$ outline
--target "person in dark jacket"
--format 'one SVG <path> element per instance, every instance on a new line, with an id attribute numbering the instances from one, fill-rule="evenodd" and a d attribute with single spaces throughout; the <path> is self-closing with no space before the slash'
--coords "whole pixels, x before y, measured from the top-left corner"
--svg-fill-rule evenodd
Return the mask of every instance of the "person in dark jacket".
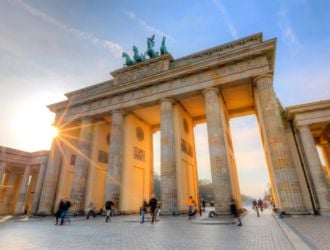
<path id="1" fill-rule="evenodd" d="M 150 212 L 152 217 L 151 225 L 152 224 L 155 222 L 155 214 L 157 206 L 157 200 L 154 194 L 151 197 L 151 198 L 149 201 Z"/>
<path id="2" fill-rule="evenodd" d="M 109 200 L 105 202 L 106 215 L 106 219 L 105 222 L 109 222 L 111 220 L 110 218 L 112 211 L 112 206 L 115 204 L 110 200 Z"/>
<path id="3" fill-rule="evenodd" d="M 58 225 L 58 221 L 60 217 L 61 219 L 62 213 L 64 209 L 65 204 L 63 199 L 61 199 L 59 205 L 58 209 L 55 215 L 56 217 L 56 221 L 55 225 Z"/>
<path id="4" fill-rule="evenodd" d="M 61 216 L 61 224 L 59 225 L 63 225 L 64 223 L 65 218 L 67 217 L 67 213 L 68 211 L 71 206 L 71 202 L 69 200 L 65 199 L 64 201 L 63 210 Z"/>
<path id="5" fill-rule="evenodd" d="M 147 201 L 144 199 L 142 203 L 141 212 L 141 222 L 139 223 L 143 224 L 144 222 L 145 214 L 147 213 L 147 209 L 148 205 Z"/>
<path id="6" fill-rule="evenodd" d="M 237 218 L 238 222 L 237 226 L 242 226 L 242 223 L 240 218 L 240 214 L 236 206 L 236 203 L 234 199 L 232 198 L 230 202 L 230 206 L 231 214 L 233 214 L 234 217 Z"/>

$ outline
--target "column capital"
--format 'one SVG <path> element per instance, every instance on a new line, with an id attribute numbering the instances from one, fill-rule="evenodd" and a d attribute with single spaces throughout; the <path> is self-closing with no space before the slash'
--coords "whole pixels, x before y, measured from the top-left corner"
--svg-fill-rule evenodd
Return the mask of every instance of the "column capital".
<path id="1" fill-rule="evenodd" d="M 121 109 L 113 109 L 115 110 L 111 110 L 110 113 L 111 115 L 118 114 L 122 114 L 120 115 L 124 116 L 128 113 Z"/>
<path id="2" fill-rule="evenodd" d="M 206 93 L 211 92 L 218 94 L 219 93 L 219 89 L 215 87 L 209 87 L 211 88 L 207 88 L 202 91 L 202 93 L 205 97 Z"/>
<path id="3" fill-rule="evenodd" d="M 175 104 L 176 101 L 175 100 L 171 98 L 165 97 L 166 98 L 161 98 L 159 101 L 159 103 L 168 102 L 172 102 L 170 103 Z"/>
<path id="4" fill-rule="evenodd" d="M 310 127 L 309 126 L 305 124 L 306 125 L 299 125 L 295 127 L 300 131 L 305 130 L 309 130 L 310 132 Z"/>
<path id="5" fill-rule="evenodd" d="M 257 76 L 253 79 L 254 84 L 255 83 L 256 83 L 260 80 L 266 78 L 270 78 L 272 82 L 273 78 L 273 75 L 269 74 L 262 74 Z"/>
<path id="6" fill-rule="evenodd" d="M 82 122 L 88 122 L 92 123 L 94 119 L 92 116 L 83 116 L 85 117 L 81 117 L 80 120 Z"/>
<path id="7" fill-rule="evenodd" d="M 40 165 L 47 164 L 48 160 L 48 156 L 44 156 L 40 157 L 38 162 L 39 162 Z"/>

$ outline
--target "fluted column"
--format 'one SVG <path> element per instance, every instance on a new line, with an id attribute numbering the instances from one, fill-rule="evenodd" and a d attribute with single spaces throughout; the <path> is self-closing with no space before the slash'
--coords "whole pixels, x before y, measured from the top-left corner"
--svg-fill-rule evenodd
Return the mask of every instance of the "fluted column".
<path id="1" fill-rule="evenodd" d="M 284 124 L 282 120 L 280 105 L 273 89 L 272 76 L 267 74 L 256 77 L 255 80 L 255 85 L 254 94 L 259 123 L 260 121 L 265 146 L 268 156 L 271 177 L 277 197 L 280 201 L 277 200 L 279 208 L 289 212 L 305 212 L 306 210 L 298 177 L 291 154 L 288 142 L 286 137 Z"/>
<path id="2" fill-rule="evenodd" d="M 112 200 L 118 207 L 119 203 L 120 193 L 121 178 L 121 174 L 123 166 L 123 135 L 124 117 L 124 113 L 119 110 L 115 110 L 112 114 L 111 132 L 111 136 L 109 148 L 109 154 L 107 175 L 106 180 L 105 201 Z"/>
<path id="3" fill-rule="evenodd" d="M 91 145 L 93 133 L 92 132 L 92 119 L 89 117 L 84 117 L 81 122 L 81 126 L 79 139 L 77 155 L 74 168 L 74 174 L 72 182 L 72 187 L 70 200 L 72 203 L 72 211 L 80 212 L 84 211 L 85 205 L 85 198 L 87 183 L 89 165 L 91 164 Z"/>
<path id="4" fill-rule="evenodd" d="M 324 160 L 326 165 L 328 176 L 329 178 L 330 176 L 330 139 L 326 140 L 324 140 L 322 141 L 320 147 L 321 145 L 321 148 Z"/>
<path id="5" fill-rule="evenodd" d="M 310 130 L 308 126 L 302 126 L 298 128 L 306 157 L 309 169 L 318 200 L 321 214 L 323 212 L 330 213 L 330 193 L 329 187 L 326 180 L 325 175 L 322 169 L 322 165 L 315 145 L 313 137 Z"/>
<path id="6" fill-rule="evenodd" d="M 54 205 L 54 201 L 58 180 L 59 172 L 62 161 L 62 153 L 63 149 L 60 142 L 58 137 L 55 137 L 53 140 L 45 175 L 44 181 L 42 187 L 41 195 L 39 204 L 38 213 L 43 214 L 49 214 L 52 212 Z"/>
<path id="7" fill-rule="evenodd" d="M 218 95 L 219 90 L 215 88 L 210 88 L 203 91 L 205 103 L 207 126 L 209 146 L 210 156 L 211 169 L 213 192 L 215 207 L 217 213 L 229 213 L 229 207 L 230 199 L 232 195 L 231 185 L 230 181 L 229 164 L 227 156 L 228 154 L 228 150 L 225 144 L 225 131 L 223 125 L 223 121 L 222 112 L 224 108 L 222 100 L 220 95 Z"/>
<path id="8" fill-rule="evenodd" d="M 32 213 L 36 213 L 38 211 L 39 201 L 40 201 L 42 185 L 44 181 L 45 177 L 45 171 L 47 166 L 47 162 L 48 158 L 46 158 L 42 160 L 39 167 L 39 171 L 37 181 L 34 192 L 33 197 L 32 207 L 31 211 Z"/>
<path id="9" fill-rule="evenodd" d="M 177 210 L 177 193 L 176 170 L 175 147 L 175 143 L 173 121 L 173 100 L 165 98 L 167 99 L 161 99 L 160 108 L 161 115 L 160 113 L 161 143 L 161 186 L 162 214 L 171 213 Z"/>
<path id="10" fill-rule="evenodd" d="M 6 167 L 6 163 L 4 162 L 0 162 L 0 189 L 1 187 L 2 181 L 4 176 Z"/>
<path id="11" fill-rule="evenodd" d="M 31 173 L 31 167 L 28 165 L 26 165 L 24 171 L 23 179 L 22 179 L 19 191 L 19 196 L 17 201 L 15 210 L 15 214 L 23 214 L 24 207 L 27 193 L 28 189 L 28 183 L 29 177 Z"/>

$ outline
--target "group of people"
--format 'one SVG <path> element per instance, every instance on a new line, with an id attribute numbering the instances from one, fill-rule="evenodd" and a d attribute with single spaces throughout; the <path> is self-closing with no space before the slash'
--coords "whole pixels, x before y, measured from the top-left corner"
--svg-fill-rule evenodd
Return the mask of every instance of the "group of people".
<path id="1" fill-rule="evenodd" d="M 144 223 L 146 214 L 149 207 L 151 217 L 151 224 L 155 224 L 156 218 L 160 211 L 160 205 L 153 193 L 148 203 L 147 200 L 143 200 L 140 213 L 141 215 L 141 219 L 140 224 Z M 57 211 L 55 215 L 56 215 L 56 224 L 54 225 L 63 225 L 66 219 L 70 224 L 70 220 L 67 215 L 68 211 L 71 206 L 71 202 L 65 198 L 60 200 L 59 206 Z M 188 209 L 188 217 L 190 221 L 196 214 L 197 212 L 197 204 L 191 195 L 187 201 Z M 236 206 L 235 200 L 231 199 L 230 205 L 231 213 L 237 218 L 238 222 L 238 226 L 243 226 L 240 218 L 240 214 Z M 105 222 L 111 221 L 111 218 L 114 204 L 111 200 L 107 200 L 105 204 L 106 215 Z M 90 202 L 87 208 L 86 220 L 91 216 L 96 217 L 95 206 L 93 202 Z M 205 211 L 206 203 L 203 198 L 201 202 L 201 207 L 199 207 L 200 212 Z M 253 206 L 257 209 L 257 213 L 259 217 L 258 205 L 259 207 L 261 202 L 253 201 Z M 61 218 L 60 224 L 59 223 L 59 218 Z M 101 208 L 100 214 L 102 214 L 102 210 Z"/>
<path id="2" fill-rule="evenodd" d="M 263 211 L 264 210 L 262 209 L 267 208 L 267 203 L 259 198 L 257 202 L 257 200 L 253 200 L 252 204 L 252 208 L 256 211 L 257 215 L 257 217 L 260 217 L 259 209 L 262 213 Z"/>
<path id="3" fill-rule="evenodd" d="M 144 199 L 142 204 L 141 211 L 141 222 L 139 223 L 143 224 L 145 219 L 145 214 L 147 213 L 147 209 L 148 207 L 150 208 L 151 220 L 151 224 L 154 224 L 156 219 L 157 214 L 160 212 L 160 207 L 158 206 L 158 202 L 154 194 L 151 196 L 151 200 L 150 198 L 149 203 L 145 200 Z"/>

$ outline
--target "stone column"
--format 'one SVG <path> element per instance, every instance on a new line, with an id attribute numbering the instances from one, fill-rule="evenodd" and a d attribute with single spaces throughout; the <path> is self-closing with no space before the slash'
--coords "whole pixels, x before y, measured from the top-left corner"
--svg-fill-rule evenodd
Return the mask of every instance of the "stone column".
<path id="1" fill-rule="evenodd" d="M 41 195 L 41 191 L 42 185 L 44 181 L 48 158 L 44 158 L 46 159 L 42 159 L 41 163 L 40 163 L 38 176 L 37 181 L 34 192 L 33 196 L 32 207 L 31 211 L 33 214 L 37 212 Z"/>
<path id="2" fill-rule="evenodd" d="M 4 176 L 6 167 L 6 163 L 4 162 L 0 162 L 0 189 L 1 187 L 2 181 Z"/>
<path id="3" fill-rule="evenodd" d="M 116 204 L 117 208 L 119 204 L 120 192 L 121 178 L 121 174 L 123 166 L 123 134 L 124 118 L 124 114 L 121 110 L 116 110 L 112 112 L 111 135 L 109 150 L 108 169 L 107 171 L 105 193 L 105 201 L 111 200 Z"/>
<path id="4" fill-rule="evenodd" d="M 160 116 L 161 138 L 161 184 L 161 193 L 162 207 L 161 211 L 164 214 L 172 213 L 177 210 L 177 191 L 176 170 L 175 147 L 175 143 L 173 121 L 173 100 L 165 98 L 161 100 L 160 106 L 161 118 Z"/>
<path id="5" fill-rule="evenodd" d="M 305 206 L 299 180 L 291 154 L 288 142 L 286 137 L 284 124 L 282 119 L 280 105 L 276 97 L 273 87 L 272 76 L 267 74 L 255 77 L 255 87 L 254 94 L 257 112 L 262 131 L 264 145 L 268 156 L 270 173 L 276 194 L 277 206 L 287 212 L 305 212 L 307 211 Z"/>
<path id="6" fill-rule="evenodd" d="M 323 157 L 326 165 L 328 175 L 330 178 L 330 140 L 325 140 L 323 139 L 320 144 L 322 152 Z"/>
<path id="7" fill-rule="evenodd" d="M 228 152 L 225 143 L 225 131 L 223 125 L 223 120 L 222 114 L 224 109 L 220 94 L 218 96 L 219 90 L 215 88 L 210 88 L 203 91 L 205 101 L 205 105 L 207 125 L 208 136 L 210 156 L 211 169 L 213 192 L 214 199 L 215 205 L 215 209 L 217 213 L 224 213 L 226 214 L 230 212 L 229 204 L 232 193 L 230 179 L 229 167 L 228 156 L 227 158 Z"/>
<path id="8" fill-rule="evenodd" d="M 302 126 L 298 128 L 299 130 L 301 139 L 305 154 L 309 169 L 318 200 L 321 214 L 323 212 L 330 213 L 330 193 L 329 187 L 326 181 L 325 175 L 323 171 L 321 162 L 314 141 L 313 137 L 310 130 L 308 126 Z"/>
<path id="9" fill-rule="evenodd" d="M 42 187 L 41 195 L 39 204 L 38 213 L 43 214 L 49 214 L 52 212 L 54 205 L 55 193 L 56 193 L 59 174 L 60 167 L 62 162 L 62 157 L 63 149 L 58 137 L 53 139 L 53 140 L 45 175 L 44 181 Z"/>
<path id="10" fill-rule="evenodd" d="M 151 150 L 150 155 L 150 184 L 149 199 L 154 193 L 154 174 L 153 157 L 153 153 L 154 155 L 153 148 L 153 136 L 154 132 L 152 128 L 149 130 L 151 131 L 150 134 L 150 152 Z"/>
<path id="11" fill-rule="evenodd" d="M 74 174 L 72 182 L 72 187 L 70 200 L 72 204 L 72 211 L 83 212 L 85 207 L 85 198 L 87 183 L 89 165 L 92 163 L 90 156 L 91 156 L 92 128 L 92 119 L 89 117 L 82 118 L 78 148 L 74 169 Z"/>
<path id="12" fill-rule="evenodd" d="M 28 189 L 28 183 L 29 177 L 31 173 L 31 167 L 28 165 L 26 165 L 24 170 L 24 174 L 22 179 L 19 191 L 19 196 L 16 204 L 15 213 L 16 214 L 20 215 L 23 214 L 26 197 Z"/>

